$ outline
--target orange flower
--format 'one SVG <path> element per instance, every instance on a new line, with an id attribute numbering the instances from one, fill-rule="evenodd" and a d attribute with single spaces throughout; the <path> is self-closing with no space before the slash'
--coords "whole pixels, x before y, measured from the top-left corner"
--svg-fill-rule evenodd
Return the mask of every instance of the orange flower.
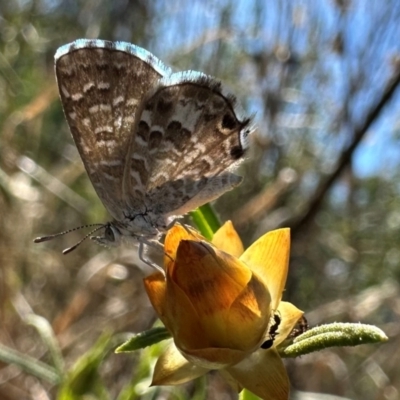
<path id="1" fill-rule="evenodd" d="M 286 281 L 289 257 L 290 239 L 289 229 L 282 229 L 270 232 L 260 238 L 244 252 L 242 243 L 231 223 L 227 222 L 215 235 L 211 243 L 195 232 L 176 225 L 167 234 L 165 244 L 164 274 L 156 273 L 145 279 L 145 286 L 150 299 L 161 320 L 172 336 L 174 341 L 157 361 L 153 378 L 153 385 L 177 385 L 202 375 L 211 370 L 217 370 L 238 390 L 246 388 L 264 399 L 288 399 L 289 382 L 281 359 L 275 347 L 285 339 L 303 313 L 290 303 L 281 302 L 282 293 Z M 270 329 L 277 331 L 270 349 L 260 349 L 261 344 L 271 339 Z M 274 313 L 279 314 L 280 324 L 271 329 L 274 324 Z"/>

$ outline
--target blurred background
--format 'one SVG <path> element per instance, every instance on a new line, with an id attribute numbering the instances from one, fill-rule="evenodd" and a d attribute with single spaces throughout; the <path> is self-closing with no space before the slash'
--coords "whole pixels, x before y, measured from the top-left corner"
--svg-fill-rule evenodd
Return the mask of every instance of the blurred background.
<path id="1" fill-rule="evenodd" d="M 222 221 L 231 219 L 247 246 L 266 231 L 286 225 L 292 229 L 292 259 L 284 298 L 304 310 L 311 326 L 335 321 L 377 324 L 390 338 L 388 344 L 332 349 L 286 361 L 295 398 L 310 398 L 387 399 L 400 399 L 400 300 L 399 289 L 400 263 L 400 124 L 400 2 L 396 0 L 310 0 L 138 1 L 18 0 L 0 3 L 0 344 L 51 365 L 49 349 L 59 346 L 69 377 L 81 390 L 83 397 L 62 397 L 93 399 L 176 399 L 201 398 L 236 399 L 236 395 L 216 375 L 208 374 L 205 387 L 195 382 L 176 388 L 148 389 L 157 348 L 128 356 L 100 350 L 105 332 L 139 332 L 152 326 L 156 318 L 143 289 L 142 278 L 151 271 L 138 260 L 136 249 L 104 249 L 88 241 L 66 257 L 60 253 L 83 237 L 82 230 L 43 244 L 32 244 L 32 238 L 90 223 L 103 222 L 109 218 L 89 181 L 68 130 L 56 88 L 53 59 L 57 47 L 82 37 L 129 41 L 147 49 L 176 70 L 194 69 L 216 76 L 236 94 L 244 109 L 255 117 L 258 129 L 253 135 L 251 152 L 240 170 L 245 183 L 216 202 L 215 207 Z M 56 379 L 34 376 L 8 363 L 0 363 L 0 399 L 62 399 Z M 76 383 L 76 371 L 91 364 L 85 381 L 97 381 L 97 389 L 84 397 L 85 387 Z M 48 321 L 56 335 L 57 345 L 49 344 L 44 321 Z"/>

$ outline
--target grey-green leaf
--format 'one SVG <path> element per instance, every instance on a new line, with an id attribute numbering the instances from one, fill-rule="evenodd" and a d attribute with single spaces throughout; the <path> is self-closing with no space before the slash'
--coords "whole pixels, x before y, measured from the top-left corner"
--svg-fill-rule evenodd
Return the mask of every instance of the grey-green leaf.
<path id="1" fill-rule="evenodd" d="M 371 343 L 379 343 L 387 341 L 388 338 L 383 331 L 373 325 L 349 323 L 331 323 L 333 324 L 322 325 L 311 329 L 294 339 L 293 343 L 285 348 L 281 347 L 278 350 L 282 357 L 295 357 L 307 354 L 316 351 L 331 347 L 354 346 Z"/>

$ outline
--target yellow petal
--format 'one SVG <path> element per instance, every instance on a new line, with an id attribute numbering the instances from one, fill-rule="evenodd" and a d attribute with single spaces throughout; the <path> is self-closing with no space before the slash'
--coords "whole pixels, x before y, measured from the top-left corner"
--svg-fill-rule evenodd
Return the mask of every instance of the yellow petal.
<path id="1" fill-rule="evenodd" d="M 164 353 L 159 358 L 155 366 L 152 383 L 151 385 L 179 385 L 203 375 L 209 371 L 209 370 L 195 365 L 186 360 L 176 348 L 172 342 Z"/>
<path id="2" fill-rule="evenodd" d="M 281 319 L 281 323 L 278 329 L 277 334 L 274 340 L 274 346 L 278 346 L 282 342 L 284 341 L 291 332 L 296 324 L 304 313 L 292 304 L 288 302 L 280 302 L 277 313 L 278 312 Z"/>
<path id="3" fill-rule="evenodd" d="M 232 388 L 235 391 L 239 393 L 243 390 L 243 388 L 226 370 L 222 369 L 220 370 L 218 370 L 218 374 L 220 374 L 224 379 Z"/>
<path id="4" fill-rule="evenodd" d="M 240 260 L 247 264 L 254 272 L 258 274 L 268 288 L 271 295 L 271 305 L 272 309 L 276 310 L 281 299 L 287 276 L 290 251 L 290 229 L 284 228 L 267 233 L 260 238 L 248 248 L 240 258 Z"/>
<path id="5" fill-rule="evenodd" d="M 196 365 L 200 366 L 204 368 L 213 369 L 219 369 L 227 367 L 229 365 L 236 364 L 238 363 L 247 357 L 249 353 L 238 350 L 227 348 L 204 348 L 200 349 L 189 349 L 187 350 L 179 349 L 184 356 L 186 358 L 191 362 Z"/>
<path id="6" fill-rule="evenodd" d="M 219 249 L 233 256 L 238 257 L 243 253 L 244 249 L 243 244 L 239 236 L 233 226 L 232 221 L 227 221 L 214 235 L 212 241 L 213 245 Z"/>
<path id="7" fill-rule="evenodd" d="M 285 368 L 280 357 L 275 349 L 273 348 L 267 350 L 261 349 L 253 353 L 241 362 L 231 367 L 226 368 L 226 372 L 230 374 L 240 385 L 265 400 L 287 400 L 289 396 L 289 382 Z"/>
<path id="8" fill-rule="evenodd" d="M 198 232 L 193 229 L 189 227 L 183 227 L 182 225 L 176 224 L 169 230 L 165 238 L 164 247 L 164 269 L 167 270 L 172 262 L 176 259 L 176 253 L 181 240 L 195 240 L 193 241 L 207 240 L 201 236 Z"/>

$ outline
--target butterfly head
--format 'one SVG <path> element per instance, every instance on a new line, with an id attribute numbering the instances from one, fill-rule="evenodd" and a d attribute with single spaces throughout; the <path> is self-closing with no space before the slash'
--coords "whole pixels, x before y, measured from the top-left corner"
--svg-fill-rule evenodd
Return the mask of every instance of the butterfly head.
<path id="1" fill-rule="evenodd" d="M 107 246 L 111 246 L 115 247 L 120 245 L 122 241 L 122 233 L 114 223 L 110 222 L 111 223 L 107 223 L 104 227 L 104 232 L 103 236 L 92 236 L 91 239 L 101 245 Z"/>
<path id="2" fill-rule="evenodd" d="M 104 234 L 101 236 L 92 236 L 91 239 L 102 245 L 115 247 L 120 245 L 123 241 L 128 242 L 137 242 L 139 238 L 143 237 L 151 239 L 159 235 L 160 231 L 158 225 L 155 225 L 151 214 L 145 213 L 133 215 L 135 216 L 126 216 L 123 221 L 116 221 L 110 222 L 104 225 Z"/>

